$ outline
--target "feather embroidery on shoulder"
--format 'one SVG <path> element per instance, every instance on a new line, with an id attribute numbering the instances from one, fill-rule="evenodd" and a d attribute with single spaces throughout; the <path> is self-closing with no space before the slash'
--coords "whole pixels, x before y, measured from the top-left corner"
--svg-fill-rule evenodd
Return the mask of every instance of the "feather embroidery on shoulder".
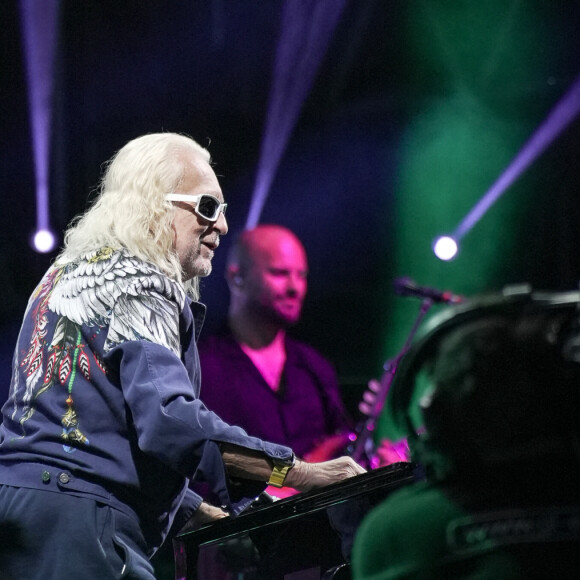
<path id="1" fill-rule="evenodd" d="M 126 341 L 145 340 L 166 346 L 179 356 L 179 314 L 185 303 L 185 294 L 180 285 L 167 277 L 153 265 L 121 251 L 104 248 L 79 261 L 49 272 L 35 296 L 37 300 L 33 315 L 35 323 L 29 349 L 21 362 L 27 380 L 20 423 L 27 421 L 34 412 L 34 399 L 58 384 L 67 390 L 66 409 L 62 419 L 62 434 L 65 450 L 73 452 L 77 443 L 88 444 L 88 438 L 81 432 L 72 394 L 77 372 L 89 382 L 91 375 L 91 359 L 82 338 L 81 326 L 107 328 L 105 352 Z M 52 338 L 47 341 L 48 310 L 58 315 Z M 106 372 L 103 362 L 97 353 L 92 353 L 97 370 Z"/>

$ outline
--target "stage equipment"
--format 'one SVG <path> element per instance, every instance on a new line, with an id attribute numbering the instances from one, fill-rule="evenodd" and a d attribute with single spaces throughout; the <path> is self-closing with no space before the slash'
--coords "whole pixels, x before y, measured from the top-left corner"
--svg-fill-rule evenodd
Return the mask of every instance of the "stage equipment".
<path id="1" fill-rule="evenodd" d="M 355 429 L 355 438 L 345 451 L 356 461 L 366 467 L 373 467 L 373 459 L 376 449 L 374 442 L 374 433 L 377 421 L 382 411 L 400 361 L 410 348 L 421 323 L 431 306 L 435 303 L 460 303 L 465 299 L 448 291 L 444 291 L 417 285 L 411 278 L 404 277 L 394 280 L 394 290 L 399 295 L 420 298 L 421 302 L 418 314 L 400 352 L 394 357 L 386 361 L 383 366 L 384 372 L 376 392 L 370 393 L 371 405 L 364 401 L 359 405 L 359 410 L 367 417 Z"/>
<path id="2" fill-rule="evenodd" d="M 431 318 L 422 330 L 421 335 L 402 360 L 387 403 L 387 415 L 401 433 L 407 434 L 410 444 L 416 451 L 423 449 L 425 454 L 417 453 L 414 458 L 428 467 L 431 460 L 444 459 L 449 467 L 459 464 L 499 465 L 520 460 L 543 446 L 553 445 L 556 453 L 566 450 L 573 454 L 574 439 L 578 439 L 577 414 L 579 408 L 580 352 L 580 291 L 558 292 L 533 291 L 528 284 L 507 287 L 501 292 L 477 297 L 449 307 Z M 526 450 L 532 440 L 536 442 L 535 448 Z"/>

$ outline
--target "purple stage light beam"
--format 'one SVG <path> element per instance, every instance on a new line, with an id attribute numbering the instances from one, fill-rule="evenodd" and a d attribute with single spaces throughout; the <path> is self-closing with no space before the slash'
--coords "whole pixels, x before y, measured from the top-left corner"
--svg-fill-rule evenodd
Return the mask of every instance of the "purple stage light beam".
<path id="1" fill-rule="evenodd" d="M 571 87 L 552 110 L 548 116 L 522 148 L 518 154 L 486 193 L 461 222 L 452 237 L 458 241 L 471 230 L 474 226 L 507 189 L 527 168 L 576 117 L 580 111 L 580 77 L 578 77 Z"/>
<path id="2" fill-rule="evenodd" d="M 37 233 L 42 232 L 50 233 L 49 192 L 49 177 L 53 74 L 54 55 L 57 41 L 59 0 L 20 0 L 21 18 L 27 77 L 31 131 L 36 185 L 36 223 Z M 52 246 L 45 243 L 35 247 L 38 251 L 45 252 L 52 250 Z M 43 234 L 44 241 L 50 238 Z"/>
<path id="3" fill-rule="evenodd" d="M 286 0 L 282 13 L 281 32 L 276 54 L 272 87 L 256 180 L 249 212 L 245 228 L 249 229 L 257 225 L 280 161 L 305 99 L 311 87 L 330 40 L 347 0 L 335 0 L 331 2 L 316 0 Z"/>

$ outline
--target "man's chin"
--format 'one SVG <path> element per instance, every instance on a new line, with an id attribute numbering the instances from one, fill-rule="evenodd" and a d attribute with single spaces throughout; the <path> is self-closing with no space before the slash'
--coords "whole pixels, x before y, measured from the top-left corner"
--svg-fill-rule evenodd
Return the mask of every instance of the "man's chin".
<path id="1" fill-rule="evenodd" d="M 299 322 L 300 318 L 300 312 L 296 313 L 281 312 L 277 312 L 277 317 L 281 324 L 288 327 L 293 326 Z"/>
<path id="2" fill-rule="evenodd" d="M 193 265 L 191 269 L 193 273 L 191 277 L 206 277 L 210 275 L 212 271 L 212 264 L 210 260 L 200 260 L 198 259 Z"/>

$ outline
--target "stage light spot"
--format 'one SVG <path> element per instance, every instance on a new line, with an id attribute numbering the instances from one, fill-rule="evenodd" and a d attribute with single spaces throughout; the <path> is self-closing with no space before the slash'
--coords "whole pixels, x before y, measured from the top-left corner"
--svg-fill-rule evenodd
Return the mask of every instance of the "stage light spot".
<path id="1" fill-rule="evenodd" d="M 437 239 L 433 245 L 433 250 L 436 256 L 440 259 L 444 261 L 448 261 L 454 259 L 458 252 L 458 246 L 456 241 L 453 237 L 447 236 L 442 236 Z"/>
<path id="2" fill-rule="evenodd" d="M 53 233 L 48 230 L 38 230 L 35 234 L 33 238 L 33 249 L 40 253 L 47 253 L 53 250 L 55 246 L 55 237 Z"/>

